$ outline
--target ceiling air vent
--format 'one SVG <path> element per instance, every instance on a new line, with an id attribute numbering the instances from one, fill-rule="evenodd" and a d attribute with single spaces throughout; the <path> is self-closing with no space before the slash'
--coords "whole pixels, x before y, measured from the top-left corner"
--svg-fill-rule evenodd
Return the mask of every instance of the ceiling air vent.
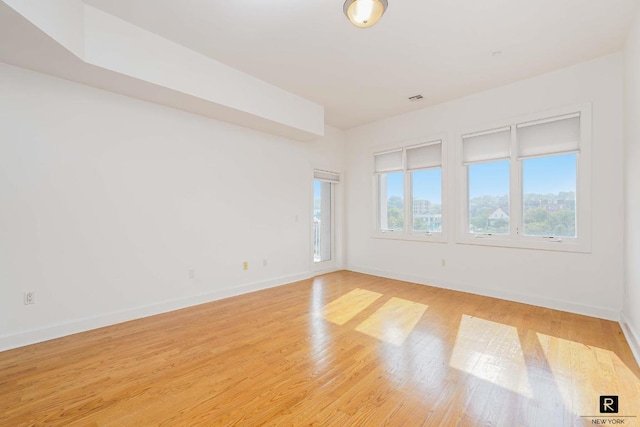
<path id="1" fill-rule="evenodd" d="M 420 94 L 409 97 L 408 99 L 413 102 L 419 101 L 423 99 L 423 95 Z"/>

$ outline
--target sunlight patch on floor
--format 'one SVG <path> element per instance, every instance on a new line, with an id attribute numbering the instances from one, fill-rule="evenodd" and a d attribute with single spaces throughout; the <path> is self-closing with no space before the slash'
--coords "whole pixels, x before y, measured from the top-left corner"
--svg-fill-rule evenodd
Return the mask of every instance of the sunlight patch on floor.
<path id="1" fill-rule="evenodd" d="M 326 305 L 322 309 L 313 314 L 321 316 L 326 320 L 339 325 L 343 325 L 357 315 L 382 296 L 382 294 L 364 289 L 356 288 Z"/>
<path id="2" fill-rule="evenodd" d="M 532 391 L 521 345 L 517 331 L 515 327 L 470 316 L 462 315 L 456 340 L 450 361 L 451 367 L 475 376 L 526 397 L 532 397 Z"/>
<path id="3" fill-rule="evenodd" d="M 538 340 L 543 351 L 565 405 L 575 414 L 579 416 L 600 415 L 599 400 L 601 396 L 615 395 L 619 397 L 619 415 L 627 415 L 640 417 L 640 381 L 634 374 L 614 352 L 574 341 L 543 334 L 537 333 Z"/>
<path id="4" fill-rule="evenodd" d="M 393 297 L 368 318 L 356 327 L 356 331 L 363 333 L 388 343 L 398 346 L 402 345 L 422 316 L 426 310 L 428 306 L 404 299 Z"/>

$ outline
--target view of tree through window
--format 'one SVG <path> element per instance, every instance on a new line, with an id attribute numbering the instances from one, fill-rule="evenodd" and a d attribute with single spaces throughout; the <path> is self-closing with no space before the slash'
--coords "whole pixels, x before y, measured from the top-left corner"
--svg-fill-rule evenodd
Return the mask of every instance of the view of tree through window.
<path id="1" fill-rule="evenodd" d="M 576 154 L 532 158 L 523 160 L 523 204 L 524 234 L 529 236 L 576 237 Z"/>
<path id="2" fill-rule="evenodd" d="M 442 232 L 442 185 L 441 168 L 432 168 L 423 170 L 414 171 L 411 173 L 413 216 L 413 231 L 434 232 Z"/>
<path id="3" fill-rule="evenodd" d="M 391 230 L 398 231 L 403 230 L 404 226 L 404 173 L 402 172 L 379 174 L 379 182 L 380 218 L 380 230 Z"/>
<path id="4" fill-rule="evenodd" d="M 509 160 L 482 163 L 468 164 L 468 228 L 470 233 L 483 234 L 509 234 L 510 219 L 509 214 L 509 193 L 510 189 L 509 168 L 510 164 Z"/>

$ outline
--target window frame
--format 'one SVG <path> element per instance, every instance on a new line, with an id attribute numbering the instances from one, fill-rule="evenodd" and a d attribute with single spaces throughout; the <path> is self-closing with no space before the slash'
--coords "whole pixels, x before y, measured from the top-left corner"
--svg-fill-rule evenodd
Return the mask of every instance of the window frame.
<path id="1" fill-rule="evenodd" d="M 458 207 L 456 242 L 462 244 L 574 252 L 591 253 L 591 167 L 592 123 L 591 104 L 582 104 L 521 116 L 508 120 L 483 126 L 477 126 L 463 130 L 457 135 L 456 156 Z M 580 134 L 579 149 L 576 155 L 576 238 L 559 237 L 525 236 L 523 232 L 524 219 L 523 194 L 523 161 L 528 158 L 518 158 L 517 133 L 517 126 L 522 124 L 567 116 L 575 113 L 580 113 Z M 463 161 L 463 136 L 475 133 L 482 129 L 496 129 L 505 127 L 511 128 L 510 162 L 509 205 L 510 226 L 508 235 L 492 235 L 469 233 L 468 228 L 468 211 L 469 207 L 468 192 L 468 167 Z M 559 153 L 550 153 L 539 157 L 559 155 Z"/>
<path id="2" fill-rule="evenodd" d="M 341 198 L 341 187 L 344 177 L 342 172 L 335 172 L 331 169 L 323 168 L 313 168 L 311 174 L 311 183 L 310 196 L 311 214 L 309 232 L 309 256 L 310 270 L 317 273 L 334 271 L 342 262 L 342 252 L 341 228 L 342 214 L 340 210 Z M 331 259 L 323 261 L 314 262 L 314 227 L 313 214 L 315 202 L 314 199 L 314 182 L 316 180 L 330 183 L 331 225 Z M 297 214 L 295 221 L 298 222 Z"/>
<path id="3" fill-rule="evenodd" d="M 444 243 L 448 242 L 447 227 L 448 223 L 447 194 L 448 190 L 447 175 L 447 149 L 446 136 L 441 134 L 425 138 L 418 138 L 391 145 L 380 147 L 371 152 L 372 164 L 373 213 L 372 238 Z M 440 154 L 441 186 L 441 232 L 435 232 L 413 231 L 413 182 L 411 174 L 416 171 L 432 169 L 439 166 L 411 169 L 407 169 L 407 150 L 439 143 L 441 147 Z M 380 230 L 380 199 L 379 176 L 384 173 L 394 173 L 386 172 L 379 173 L 375 171 L 375 156 L 393 151 L 402 150 L 402 168 L 399 172 L 403 172 L 403 187 L 404 227 L 402 231 Z"/>

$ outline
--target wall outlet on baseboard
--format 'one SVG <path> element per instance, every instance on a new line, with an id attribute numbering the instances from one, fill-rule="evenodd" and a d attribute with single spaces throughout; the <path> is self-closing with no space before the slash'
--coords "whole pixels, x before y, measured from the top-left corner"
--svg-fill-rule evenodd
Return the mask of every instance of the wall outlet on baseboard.
<path id="1" fill-rule="evenodd" d="M 268 263 L 267 259 L 265 259 L 267 258 L 263 259 L 263 267 L 267 267 Z"/>
<path id="2" fill-rule="evenodd" d="M 36 304 L 35 303 L 35 292 L 31 291 L 27 291 L 29 292 L 24 292 L 24 305 Z"/>
<path id="3" fill-rule="evenodd" d="M 189 269 L 188 274 L 188 278 L 191 279 L 195 279 L 195 269 Z"/>
<path id="4" fill-rule="evenodd" d="M 446 261 L 443 257 L 441 260 L 441 266 L 444 267 L 446 266 Z"/>

